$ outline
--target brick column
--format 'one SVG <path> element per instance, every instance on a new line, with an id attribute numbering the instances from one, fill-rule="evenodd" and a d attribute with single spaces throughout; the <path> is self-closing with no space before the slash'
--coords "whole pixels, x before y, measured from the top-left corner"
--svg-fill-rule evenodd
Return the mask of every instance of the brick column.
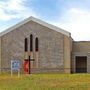
<path id="1" fill-rule="evenodd" d="M 71 59 L 70 61 L 71 55 L 71 46 L 70 48 L 71 44 L 70 46 L 71 42 L 70 44 L 70 38 L 66 36 L 64 36 L 64 72 L 66 73 L 70 73 L 71 72 L 70 67 L 71 69 Z"/>

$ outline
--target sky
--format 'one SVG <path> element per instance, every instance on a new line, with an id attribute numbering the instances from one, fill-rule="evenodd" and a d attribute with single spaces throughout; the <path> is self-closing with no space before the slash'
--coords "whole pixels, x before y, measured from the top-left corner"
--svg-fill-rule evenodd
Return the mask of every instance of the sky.
<path id="1" fill-rule="evenodd" d="M 90 0 L 0 0 L 0 32 L 1 32 L 23 20 L 28 17 L 33 16 L 42 20 L 49 23 L 57 26 L 71 33 L 72 38 L 77 41 L 90 41 Z"/>

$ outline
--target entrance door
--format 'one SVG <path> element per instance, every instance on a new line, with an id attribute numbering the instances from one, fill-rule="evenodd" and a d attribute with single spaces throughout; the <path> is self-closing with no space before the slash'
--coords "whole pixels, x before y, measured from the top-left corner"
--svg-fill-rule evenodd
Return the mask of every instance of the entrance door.
<path id="1" fill-rule="evenodd" d="M 76 56 L 76 73 L 86 73 L 87 71 L 87 56 Z"/>

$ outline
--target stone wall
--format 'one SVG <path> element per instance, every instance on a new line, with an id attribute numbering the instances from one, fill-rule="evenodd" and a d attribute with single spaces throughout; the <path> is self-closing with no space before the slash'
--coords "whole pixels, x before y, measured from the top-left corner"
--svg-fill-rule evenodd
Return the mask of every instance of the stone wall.
<path id="1" fill-rule="evenodd" d="M 35 40 L 35 37 L 38 37 L 39 39 L 39 54 L 38 69 L 39 70 L 39 68 L 44 69 L 48 72 L 47 67 L 50 71 L 50 67 L 51 69 L 52 70 L 57 69 L 57 71 L 60 72 L 60 71 L 63 72 L 64 64 L 63 66 L 64 58 L 63 51 L 64 47 L 63 47 L 64 42 L 63 41 L 64 35 L 60 33 L 43 26 L 32 21 L 29 22 L 14 30 L 2 36 L 1 39 L 2 43 L 1 50 L 2 54 L 1 52 L 2 57 L 1 55 L 2 63 L 1 61 L 2 70 L 6 71 L 4 70 L 6 69 L 10 69 L 10 60 L 11 60 L 15 59 L 20 60 L 21 64 L 21 68 L 23 67 L 22 65 L 24 58 L 24 39 L 25 37 L 29 38 L 30 34 L 33 34 Z M 35 50 L 34 52 L 34 58 L 35 56 Z M 61 69 L 59 71 L 57 68 Z M 41 70 L 39 71 L 41 72 L 43 71 Z M 33 67 L 34 69 L 36 68 L 34 67 Z"/>
<path id="2" fill-rule="evenodd" d="M 87 56 L 87 72 L 90 73 L 90 41 L 81 41 L 79 42 L 73 42 L 73 46 L 72 59 L 72 72 L 75 73 L 76 64 L 74 63 L 76 62 L 75 57 L 78 56 Z"/>
<path id="3" fill-rule="evenodd" d="M 1 37 L 0 39 L 0 74 L 1 72 Z"/>

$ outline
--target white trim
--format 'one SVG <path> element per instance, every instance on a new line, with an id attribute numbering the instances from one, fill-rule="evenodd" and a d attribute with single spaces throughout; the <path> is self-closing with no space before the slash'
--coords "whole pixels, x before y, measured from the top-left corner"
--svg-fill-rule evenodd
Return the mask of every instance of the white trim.
<path id="1" fill-rule="evenodd" d="M 42 25 L 56 31 L 61 33 L 67 36 L 68 36 L 72 35 L 68 32 L 60 28 L 53 25 L 47 23 L 39 19 L 35 18 L 31 16 L 31 17 L 28 18 L 19 23 L 14 26 L 13 26 L 10 28 L 0 33 L 0 36 L 2 36 L 17 28 L 26 23 L 30 21 L 33 21 Z"/>

